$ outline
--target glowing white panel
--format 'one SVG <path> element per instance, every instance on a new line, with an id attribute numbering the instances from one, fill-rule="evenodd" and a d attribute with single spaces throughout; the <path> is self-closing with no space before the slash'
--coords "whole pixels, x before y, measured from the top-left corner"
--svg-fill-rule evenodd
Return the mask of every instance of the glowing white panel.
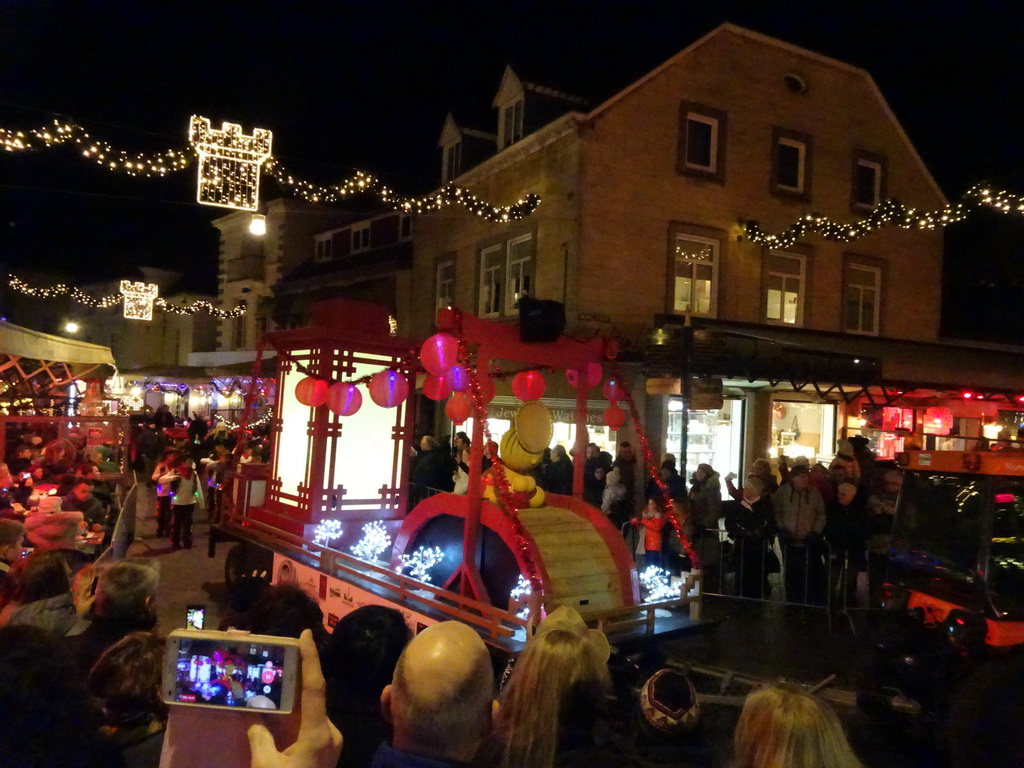
<path id="1" fill-rule="evenodd" d="M 344 487 L 344 495 L 338 500 L 345 509 L 375 509 L 379 504 L 352 504 L 353 500 L 373 500 L 381 498 L 381 488 L 394 486 L 395 443 L 393 436 L 397 417 L 404 413 L 405 403 L 397 409 L 377 407 L 368 396 L 364 396 L 363 405 L 353 416 L 331 418 L 341 423 L 341 436 L 327 446 L 327 457 L 334 456 L 333 472 L 327 474 L 325 486 L 329 488 Z M 380 365 L 356 363 L 354 371 L 345 378 L 357 379 L 376 372 L 391 364 L 392 358 L 382 358 Z"/>
<path id="2" fill-rule="evenodd" d="M 295 398 L 295 385 L 306 376 L 294 368 L 283 375 L 278 394 L 281 404 L 281 415 L 282 423 L 277 448 L 277 476 L 281 483 L 281 493 L 292 495 L 297 494 L 299 485 L 305 483 L 309 451 L 308 423 L 311 415 L 311 408 L 302 404 Z M 308 354 L 308 350 L 297 350 L 291 354 L 301 360 Z"/>

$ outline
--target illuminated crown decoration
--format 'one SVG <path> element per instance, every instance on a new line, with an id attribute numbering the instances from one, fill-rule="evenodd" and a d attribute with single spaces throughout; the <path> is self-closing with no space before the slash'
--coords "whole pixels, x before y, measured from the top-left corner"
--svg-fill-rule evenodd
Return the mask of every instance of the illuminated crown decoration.
<path id="1" fill-rule="evenodd" d="M 147 283 L 121 280 L 119 291 L 123 298 L 123 316 L 128 319 L 151 321 L 153 316 L 153 306 L 159 290 L 158 285 Z"/>
<path id="2" fill-rule="evenodd" d="M 188 140 L 199 156 L 197 200 L 200 204 L 243 210 L 256 211 L 259 204 L 259 183 L 261 165 L 271 156 L 272 130 L 256 128 L 251 136 L 243 134 L 241 125 L 224 122 L 221 130 L 213 130 L 209 118 L 192 116 Z"/>

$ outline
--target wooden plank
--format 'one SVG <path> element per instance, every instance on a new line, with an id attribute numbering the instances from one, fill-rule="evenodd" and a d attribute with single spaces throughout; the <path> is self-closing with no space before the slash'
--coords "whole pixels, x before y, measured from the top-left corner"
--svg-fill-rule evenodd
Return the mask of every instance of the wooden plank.
<path id="1" fill-rule="evenodd" d="M 556 542 L 564 544 L 591 545 L 597 551 L 603 550 L 607 551 L 603 541 L 591 527 L 584 531 L 577 531 L 555 532 L 550 535 L 542 534 L 532 536 L 539 545 L 541 541 Z"/>
<path id="2" fill-rule="evenodd" d="M 550 579 L 548 586 L 551 594 L 562 594 L 603 592 L 617 592 L 617 573 L 611 574 L 606 573 L 570 578 Z"/>
<path id="3" fill-rule="evenodd" d="M 611 575 L 618 575 L 613 561 L 603 562 L 591 559 L 575 560 L 570 561 L 552 560 L 546 558 L 544 563 L 551 580 L 600 574 Z"/>
<path id="4" fill-rule="evenodd" d="M 576 594 L 560 596 L 552 596 L 546 599 L 549 606 L 556 607 L 562 605 L 567 605 L 573 607 L 580 612 L 585 619 L 590 611 L 606 611 L 619 609 L 623 606 L 618 600 L 618 596 L 610 593 L 592 593 L 590 594 Z"/>

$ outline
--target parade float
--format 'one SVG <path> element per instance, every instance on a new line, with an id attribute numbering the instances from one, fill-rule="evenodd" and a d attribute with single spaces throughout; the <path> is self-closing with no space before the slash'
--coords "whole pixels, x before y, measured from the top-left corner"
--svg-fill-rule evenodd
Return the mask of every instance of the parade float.
<path id="1" fill-rule="evenodd" d="M 622 640 L 691 631 L 700 627 L 700 573 L 696 568 L 673 581 L 666 572 L 639 574 L 622 534 L 599 509 L 582 502 L 583 461 L 576 462 L 572 496 L 544 492 L 531 474 L 552 439 L 551 414 L 543 402 L 544 372 L 565 376 L 577 394 L 575 453 L 582 457 L 587 440 L 586 411 L 588 392 L 604 383 L 609 424 L 619 427 L 636 409 L 618 373 L 605 377 L 605 369 L 614 370 L 614 346 L 602 338 L 583 342 L 560 335 L 549 341 L 523 341 L 517 325 L 482 320 L 449 308 L 438 313 L 439 332 L 421 343 L 399 337 L 387 310 L 376 305 L 340 300 L 317 305 L 310 327 L 267 333 L 260 346 L 275 350 L 277 396 L 272 419 L 270 463 L 241 465 L 210 547 L 226 537 L 242 542 L 228 554 L 227 580 L 252 571 L 269 570 L 275 583 L 297 583 L 320 601 L 329 628 L 348 611 L 365 604 L 385 604 L 401 609 L 413 629 L 454 618 L 474 626 L 494 647 L 513 652 L 545 613 L 561 605 L 572 605 L 593 625 Z M 428 398 L 440 402 L 453 425 L 472 421 L 468 489 L 462 494 L 410 487 L 416 382 Z M 499 444 L 491 439 L 487 416 L 496 378 L 510 378 L 521 404 Z M 684 550 L 692 552 L 672 505 L 668 514 Z M 653 462 L 640 424 L 637 429 L 650 473 Z"/>

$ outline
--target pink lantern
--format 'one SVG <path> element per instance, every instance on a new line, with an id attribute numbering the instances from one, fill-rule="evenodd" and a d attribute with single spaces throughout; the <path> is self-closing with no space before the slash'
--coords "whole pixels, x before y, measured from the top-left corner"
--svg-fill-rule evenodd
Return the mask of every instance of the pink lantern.
<path id="1" fill-rule="evenodd" d="M 328 391 L 326 401 L 327 407 L 334 413 L 340 416 L 349 416 L 355 414 L 362 405 L 362 394 L 355 384 L 339 382 L 332 385 Z"/>
<path id="2" fill-rule="evenodd" d="M 603 393 L 606 399 L 614 403 L 623 400 L 625 396 L 624 388 L 619 380 L 614 378 L 610 378 L 605 383 L 603 389 Z"/>
<path id="3" fill-rule="evenodd" d="M 469 388 L 470 384 L 469 374 L 466 368 L 462 365 L 457 364 L 451 367 L 444 375 L 445 382 L 453 392 L 464 392 Z"/>
<path id="4" fill-rule="evenodd" d="M 566 370 L 565 374 L 570 386 L 576 389 L 582 388 L 589 389 L 594 387 L 601 382 L 603 373 L 600 364 L 596 363 L 588 363 L 584 372 L 572 369 Z"/>
<path id="5" fill-rule="evenodd" d="M 307 376 L 298 382 L 295 389 L 295 394 L 296 398 L 301 404 L 312 407 L 317 407 L 321 405 L 326 401 L 328 390 L 328 386 L 327 382 L 319 378 Z"/>
<path id="6" fill-rule="evenodd" d="M 423 385 L 423 392 L 426 397 L 435 401 L 441 401 L 448 397 L 452 392 L 442 377 L 432 376 L 427 376 Z"/>
<path id="7" fill-rule="evenodd" d="M 380 407 L 389 408 L 395 407 L 405 401 L 409 392 L 408 378 L 404 374 L 391 370 L 385 370 L 373 375 L 368 384 L 368 389 L 371 400 Z"/>
<path id="8" fill-rule="evenodd" d="M 446 414 L 453 424 L 457 425 L 461 425 L 469 418 L 471 410 L 471 405 L 467 397 L 462 392 L 457 392 L 451 398 L 446 405 L 445 410 Z"/>
<path id="9" fill-rule="evenodd" d="M 619 429 L 625 423 L 626 417 L 626 413 L 614 401 L 609 407 L 604 410 L 603 416 L 605 424 L 612 429 Z"/>
<path id="10" fill-rule="evenodd" d="M 526 371 L 518 373 L 514 376 L 511 387 L 513 393 L 519 400 L 527 401 L 540 399 L 544 394 L 546 388 L 546 384 L 542 375 L 536 371 Z"/>
<path id="11" fill-rule="evenodd" d="M 450 334 L 441 332 L 429 337 L 423 344 L 420 351 L 420 360 L 425 370 L 434 376 L 438 377 L 442 376 L 458 362 L 459 343 L 457 338 Z"/>

